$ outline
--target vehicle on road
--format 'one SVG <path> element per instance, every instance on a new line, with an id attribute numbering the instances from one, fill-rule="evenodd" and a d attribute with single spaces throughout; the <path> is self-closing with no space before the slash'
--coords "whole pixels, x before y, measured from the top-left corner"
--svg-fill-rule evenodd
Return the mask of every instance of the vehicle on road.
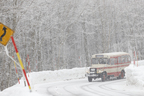
<path id="1" fill-rule="evenodd" d="M 108 79 L 109 79 L 117 77 L 115 78 L 120 79 L 124 78 L 125 74 L 125 72 L 124 68 L 128 66 L 129 66 L 130 62 L 131 64 L 131 59 L 129 53 L 123 52 L 114 52 L 112 53 L 108 53 L 96 54 L 92 55 L 91 60 L 91 68 L 90 66 L 89 70 L 87 74 L 88 80 L 90 82 L 92 82 L 92 80 L 97 78 L 101 78 L 102 81 L 104 81 Z"/>

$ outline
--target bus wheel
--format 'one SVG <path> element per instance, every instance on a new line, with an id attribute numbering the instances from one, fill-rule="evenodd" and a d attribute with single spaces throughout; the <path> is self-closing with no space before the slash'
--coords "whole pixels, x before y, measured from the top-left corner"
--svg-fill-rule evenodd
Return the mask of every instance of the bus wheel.
<path id="1" fill-rule="evenodd" d="M 92 78 L 90 77 L 88 77 L 88 81 L 91 82 L 92 82 Z"/>
<path id="2" fill-rule="evenodd" d="M 123 79 L 125 75 L 125 73 L 126 72 L 122 71 L 121 70 L 120 79 Z"/>
<path id="3" fill-rule="evenodd" d="M 110 80 L 110 76 L 107 76 L 107 80 Z"/>
<path id="4" fill-rule="evenodd" d="M 101 80 L 102 78 L 102 82 L 104 82 L 106 79 L 106 73 L 102 73 Z"/>

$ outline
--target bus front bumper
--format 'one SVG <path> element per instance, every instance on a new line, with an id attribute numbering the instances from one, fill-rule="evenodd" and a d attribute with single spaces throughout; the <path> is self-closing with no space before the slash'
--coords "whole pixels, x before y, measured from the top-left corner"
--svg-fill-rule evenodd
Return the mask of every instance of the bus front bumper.
<path id="1" fill-rule="evenodd" d="M 87 77 L 98 78 L 101 76 L 101 73 L 87 73 Z"/>

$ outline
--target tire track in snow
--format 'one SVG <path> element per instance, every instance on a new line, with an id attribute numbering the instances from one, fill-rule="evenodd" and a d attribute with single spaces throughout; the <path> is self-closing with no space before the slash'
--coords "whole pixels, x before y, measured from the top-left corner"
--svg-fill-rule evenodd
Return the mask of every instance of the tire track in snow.
<path id="1" fill-rule="evenodd" d="M 122 92 L 121 92 L 115 89 L 113 89 L 105 85 L 108 85 L 119 82 L 125 79 L 121 79 L 117 80 L 117 79 L 113 81 L 110 81 L 110 83 L 102 84 L 97 87 L 99 87 L 104 90 L 111 91 L 109 92 L 114 92 L 126 95 L 126 96 L 130 96 L 132 95 Z"/>
<path id="2" fill-rule="evenodd" d="M 69 91 L 67 87 L 71 85 L 67 85 L 63 87 L 64 90 L 69 93 L 73 95 L 74 96 L 82 96 L 80 94 L 76 94 L 71 92 L 72 91 Z"/>
<path id="3" fill-rule="evenodd" d="M 47 90 L 48 94 L 52 96 L 57 96 L 55 95 L 51 92 L 48 90 L 54 86 L 50 86 L 46 88 L 48 89 Z"/>
<path id="4" fill-rule="evenodd" d="M 108 86 L 111 84 L 117 83 L 125 80 L 123 79 L 118 79 L 120 80 L 116 80 L 101 82 L 101 80 L 92 82 L 85 83 L 87 82 L 84 79 L 80 84 L 79 80 L 77 83 L 77 81 L 67 82 L 55 84 L 53 84 L 48 87 L 47 86 L 47 91 L 49 95 L 54 96 L 131 96 L 131 95 L 120 90 L 118 90 L 114 89 Z"/>
<path id="5" fill-rule="evenodd" d="M 71 84 L 67 83 L 69 84 L 65 84 L 61 83 L 63 84 L 54 85 L 47 87 L 47 90 L 48 94 L 52 95 L 50 96 L 84 96 L 78 93 L 78 94 L 73 93 L 76 91 L 72 91 L 72 92 L 68 90 L 69 88 L 68 87 L 72 85 L 76 85 L 76 83 L 69 83 Z M 66 94 L 61 94 L 66 92 L 67 94 L 68 92 L 68 95 Z M 52 93 L 50 90 L 51 89 L 52 90 L 53 89 Z M 77 83 L 79 83 L 78 81 Z M 64 92 L 62 91 L 66 91 Z M 59 87 L 61 88 L 58 88 Z M 58 90 L 59 89 L 61 90 Z M 60 91 L 61 91 L 61 92 L 60 93 Z M 57 94 L 54 94 L 55 93 Z"/>
<path id="6" fill-rule="evenodd" d="M 89 84 L 87 85 L 80 86 L 82 87 L 80 88 L 87 92 L 91 93 L 97 96 L 104 96 L 106 95 L 101 92 L 97 90 L 95 90 L 89 87 L 90 86 L 94 84 Z M 87 90 L 87 88 L 88 88 L 88 89 Z M 108 95 L 107 94 L 107 96 L 108 96 Z"/>

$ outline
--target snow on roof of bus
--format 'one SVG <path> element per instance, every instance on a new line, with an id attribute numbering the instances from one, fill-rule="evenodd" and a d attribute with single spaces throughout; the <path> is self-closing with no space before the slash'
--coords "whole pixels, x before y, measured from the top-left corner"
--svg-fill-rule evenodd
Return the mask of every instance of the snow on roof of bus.
<path id="1" fill-rule="evenodd" d="M 112 56 L 125 55 L 129 55 L 129 53 L 123 52 L 114 52 L 110 53 L 104 53 L 96 54 L 92 55 L 92 57 L 96 55 L 103 55 Z"/>

